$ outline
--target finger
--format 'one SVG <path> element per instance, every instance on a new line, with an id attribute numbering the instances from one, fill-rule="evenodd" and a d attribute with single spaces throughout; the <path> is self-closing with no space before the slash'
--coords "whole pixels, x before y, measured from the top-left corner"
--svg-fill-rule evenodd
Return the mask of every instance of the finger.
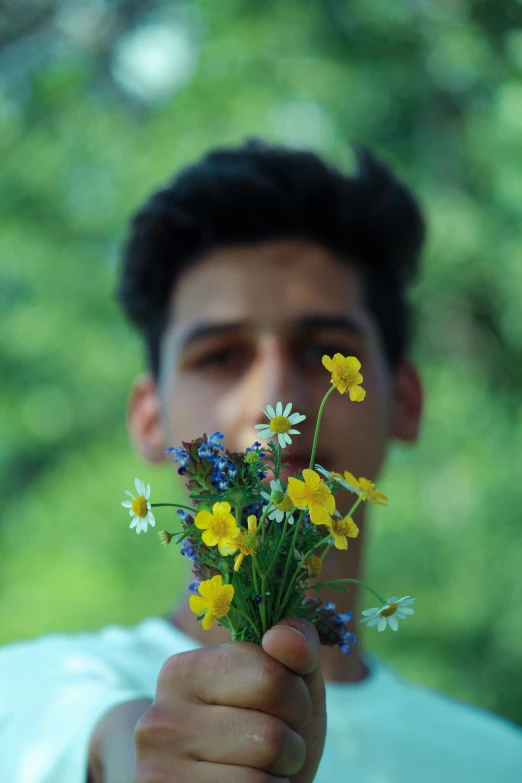
<path id="1" fill-rule="evenodd" d="M 262 711 L 282 720 L 297 731 L 308 719 L 312 711 L 312 702 L 308 688 L 302 678 L 291 672 L 282 664 L 266 653 L 260 646 L 242 642 L 231 642 L 218 647 L 206 648 L 176 655 L 168 659 L 162 668 L 158 680 L 156 701 L 160 703 L 174 703 L 184 698 L 206 703 Z"/>
<path id="2" fill-rule="evenodd" d="M 299 675 L 309 675 L 320 667 L 320 645 L 317 632 L 311 623 L 303 619 L 297 618 L 285 618 L 266 632 L 262 640 L 263 649 L 272 657 L 279 661 L 289 669 Z"/>
<path id="3" fill-rule="evenodd" d="M 180 730 L 185 733 L 182 742 L 189 756 L 199 760 L 223 764 L 236 764 L 263 770 L 275 775 L 295 775 L 302 767 L 306 757 L 306 747 L 303 738 L 285 724 L 282 720 L 255 710 L 241 709 L 230 707 L 201 705 L 194 708 L 194 718 L 190 726 Z"/>
<path id="4" fill-rule="evenodd" d="M 246 780 L 249 783 L 290 783 L 289 778 L 276 776 L 262 771 L 242 766 L 214 764 L 205 762 L 201 762 L 197 764 L 197 779 L 198 783 L 245 783 Z M 185 778 L 177 778 L 181 780 Z"/>

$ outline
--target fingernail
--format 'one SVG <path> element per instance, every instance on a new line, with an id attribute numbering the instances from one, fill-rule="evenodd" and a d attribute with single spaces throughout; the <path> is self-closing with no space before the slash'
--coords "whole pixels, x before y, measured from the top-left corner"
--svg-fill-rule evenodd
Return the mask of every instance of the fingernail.
<path id="1" fill-rule="evenodd" d="M 286 620 L 283 622 L 278 624 L 273 628 L 287 628 L 293 631 L 298 634 L 307 641 L 307 636 L 304 629 L 304 626 L 300 624 L 298 619 L 294 620 L 292 619 L 290 620 Z"/>

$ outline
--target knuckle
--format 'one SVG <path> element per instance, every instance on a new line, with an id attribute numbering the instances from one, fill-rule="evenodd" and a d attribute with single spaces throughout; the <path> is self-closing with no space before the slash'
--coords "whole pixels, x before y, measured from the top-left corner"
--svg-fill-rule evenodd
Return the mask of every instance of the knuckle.
<path id="1" fill-rule="evenodd" d="M 270 720 L 265 720 L 261 730 L 261 735 L 259 751 L 262 766 L 266 768 L 274 766 L 284 753 L 287 747 L 288 737 L 288 730 L 283 722 L 275 718 Z"/>
<path id="2" fill-rule="evenodd" d="M 178 738 L 185 723 L 181 718 L 179 711 L 167 711 L 155 703 L 143 714 L 143 715 L 138 721 L 134 730 L 134 740 L 137 752 L 144 751 L 153 747 L 157 748 L 172 742 L 174 738 Z"/>
<path id="3" fill-rule="evenodd" d="M 167 687 L 178 681 L 185 681 L 191 676 L 192 668 L 192 652 L 190 651 L 170 656 L 161 667 L 157 683 L 159 689 Z"/>

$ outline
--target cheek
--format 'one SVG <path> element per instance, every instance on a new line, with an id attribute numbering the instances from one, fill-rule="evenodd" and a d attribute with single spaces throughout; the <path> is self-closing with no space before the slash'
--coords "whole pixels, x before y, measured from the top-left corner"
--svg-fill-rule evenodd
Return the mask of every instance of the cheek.
<path id="1" fill-rule="evenodd" d="M 200 436 L 204 433 L 208 434 L 222 428 L 218 413 L 218 396 L 205 384 L 198 384 L 180 380 L 170 387 L 167 403 L 167 423 L 168 435 L 174 446 L 183 441 L 189 441 Z"/>
<path id="2" fill-rule="evenodd" d="M 323 447 L 335 464 L 326 467 L 336 470 L 348 470 L 370 478 L 378 473 L 385 455 L 389 432 L 389 417 L 387 397 L 384 387 L 380 384 L 373 384 L 369 374 L 362 387 L 367 389 L 367 395 L 364 401 L 360 403 L 350 401 L 348 394 L 340 395 L 335 391 L 326 403 L 319 438 L 319 451 Z"/>

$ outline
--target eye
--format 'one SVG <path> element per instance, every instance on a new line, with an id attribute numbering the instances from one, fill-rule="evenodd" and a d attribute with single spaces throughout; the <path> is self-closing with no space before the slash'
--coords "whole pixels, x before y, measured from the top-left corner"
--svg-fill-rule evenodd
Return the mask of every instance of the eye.
<path id="1" fill-rule="evenodd" d="M 245 367 L 249 359 L 249 351 L 246 346 L 238 345 L 232 345 L 209 350 L 196 357 L 190 362 L 190 366 L 196 370 L 212 372 L 214 370 L 218 370 L 221 372 L 234 372 L 239 371 Z"/>

